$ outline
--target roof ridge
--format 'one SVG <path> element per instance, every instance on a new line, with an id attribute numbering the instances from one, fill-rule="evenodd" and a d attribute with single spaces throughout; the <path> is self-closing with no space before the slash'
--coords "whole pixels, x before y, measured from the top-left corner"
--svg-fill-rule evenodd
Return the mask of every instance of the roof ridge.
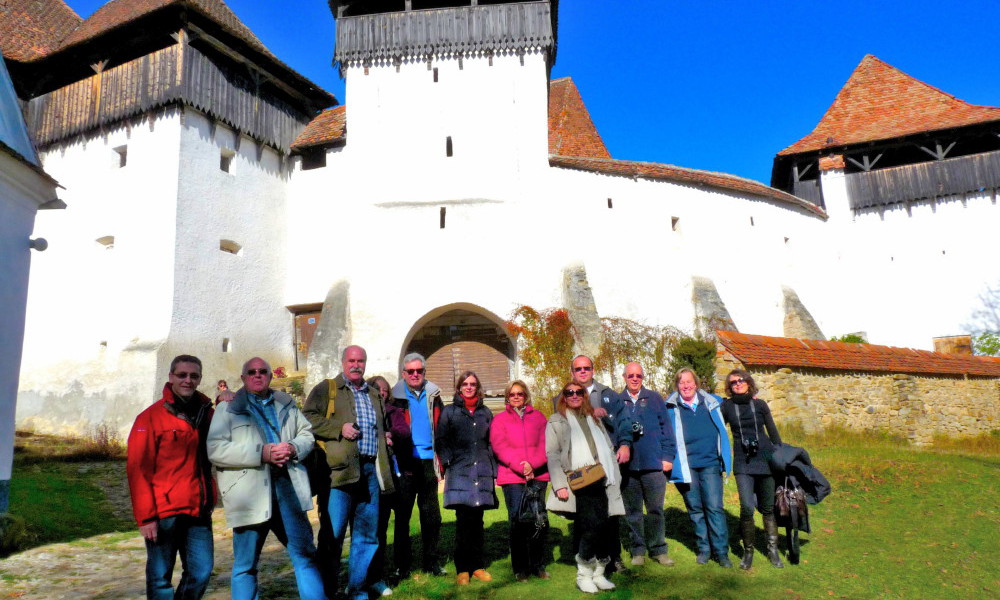
<path id="1" fill-rule="evenodd" d="M 850 75 L 810 133 L 778 152 L 778 156 L 845 147 L 856 144 L 899 138 L 926 132 L 1000 121 L 1000 107 L 972 104 L 940 89 L 870 54 L 866 54 Z"/>

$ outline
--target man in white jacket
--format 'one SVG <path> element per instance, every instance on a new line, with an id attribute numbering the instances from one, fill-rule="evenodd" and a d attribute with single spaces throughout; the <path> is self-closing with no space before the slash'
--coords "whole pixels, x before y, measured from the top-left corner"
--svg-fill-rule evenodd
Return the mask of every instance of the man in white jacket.
<path id="1" fill-rule="evenodd" d="M 272 531 L 287 549 L 294 569 L 300 598 L 308 600 L 326 600 L 316 557 L 312 527 L 305 512 L 312 508 L 311 492 L 305 467 L 300 462 L 313 448 L 314 440 L 309 423 L 288 394 L 270 389 L 272 371 L 268 362 L 256 357 L 244 364 L 241 377 L 244 384 L 231 401 L 222 405 L 213 419 L 207 441 L 209 460 L 215 465 L 218 486 L 228 526 L 233 528 L 234 559 L 231 588 L 233 600 L 256 600 L 258 596 L 257 568 L 261 551 L 268 533 Z"/>

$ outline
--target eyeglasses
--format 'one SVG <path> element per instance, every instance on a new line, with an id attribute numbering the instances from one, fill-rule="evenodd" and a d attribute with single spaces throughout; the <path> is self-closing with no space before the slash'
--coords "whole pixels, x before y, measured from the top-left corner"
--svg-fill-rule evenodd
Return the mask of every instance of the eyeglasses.
<path id="1" fill-rule="evenodd" d="M 625 377 L 628 379 L 640 379 L 640 380 L 644 378 L 644 374 L 627 374 Z"/>
<path id="2" fill-rule="evenodd" d="M 509 399 L 510 398 L 516 398 L 518 397 L 523 398 L 527 395 L 523 392 L 513 391 L 508 394 Z"/>
<path id="3" fill-rule="evenodd" d="M 467 387 L 472 388 L 476 388 L 480 385 L 479 384 L 474 382 L 472 383 L 467 383 L 463 382 L 460 387 L 466 388 Z"/>
<path id="4" fill-rule="evenodd" d="M 268 376 L 268 369 L 260 368 L 262 369 L 249 369 L 245 372 L 247 376 L 257 376 L 255 375 Z"/>
<path id="5" fill-rule="evenodd" d="M 738 379 L 733 379 L 729 381 L 729 385 L 732 386 L 743 384 L 747 384 L 748 383 L 746 379 L 740 378 L 736 378 Z"/>
<path id="6" fill-rule="evenodd" d="M 573 371 L 576 372 L 581 372 L 592 371 L 594 367 L 590 366 L 582 366 L 578 367 L 573 367 Z"/>
<path id="7" fill-rule="evenodd" d="M 582 389 L 571 389 L 567 390 L 564 390 L 563 395 L 566 398 L 574 397 L 575 396 L 580 397 L 584 397 L 587 392 Z"/>
<path id="8" fill-rule="evenodd" d="M 183 373 L 173 373 L 173 376 L 181 380 L 185 379 L 198 380 L 203 376 L 200 373 L 194 372 L 189 373 L 185 372 Z"/>
<path id="9" fill-rule="evenodd" d="M 424 368 L 416 368 L 414 369 L 404 369 L 404 373 L 411 375 L 419 374 L 422 375 L 426 372 Z"/>

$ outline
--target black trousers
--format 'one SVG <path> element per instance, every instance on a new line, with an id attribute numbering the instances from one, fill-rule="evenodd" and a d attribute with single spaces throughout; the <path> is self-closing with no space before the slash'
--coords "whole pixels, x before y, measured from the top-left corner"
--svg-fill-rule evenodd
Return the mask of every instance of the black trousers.
<path id="1" fill-rule="evenodd" d="M 518 516 L 522 497 L 527 486 L 540 487 L 544 498 L 545 482 L 533 481 L 527 484 L 518 483 L 502 485 L 507 510 L 510 529 L 509 540 L 512 569 L 515 574 L 536 575 L 543 570 L 545 531 L 538 532 L 534 524 L 519 522 Z"/>
<path id="2" fill-rule="evenodd" d="M 610 519 L 608 513 L 608 501 L 604 481 L 602 480 L 575 492 L 576 506 L 576 515 L 574 526 L 579 538 L 578 553 L 583 560 L 589 560 L 595 557 L 602 560 L 611 557 L 612 549 L 619 544 L 617 519 Z"/>
<path id="3" fill-rule="evenodd" d="M 476 570 L 485 568 L 483 548 L 484 544 L 484 524 L 483 520 L 485 509 L 477 507 L 467 507 L 461 506 L 456 508 L 455 559 L 456 573 L 471 573 Z"/>
<path id="4" fill-rule="evenodd" d="M 734 475 L 738 490 L 740 505 L 740 518 L 745 521 L 753 519 L 755 507 L 765 516 L 773 515 L 776 485 L 774 478 L 770 475 L 755 475 L 739 473 Z"/>
<path id="5" fill-rule="evenodd" d="M 410 538 L 410 522 L 415 502 L 418 507 L 422 545 L 422 569 L 431 570 L 439 565 L 438 549 L 441 525 L 441 516 L 438 495 L 438 481 L 435 472 L 433 459 L 419 459 L 419 466 L 414 467 L 410 473 L 403 473 L 400 479 L 400 488 L 395 506 L 396 516 L 394 527 L 394 555 L 396 568 L 405 573 L 410 571 L 412 566 L 412 552 Z"/>

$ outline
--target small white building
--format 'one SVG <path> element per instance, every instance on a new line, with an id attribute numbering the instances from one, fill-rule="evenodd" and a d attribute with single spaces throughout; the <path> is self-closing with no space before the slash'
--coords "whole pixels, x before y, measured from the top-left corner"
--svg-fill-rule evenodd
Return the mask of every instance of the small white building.
<path id="1" fill-rule="evenodd" d="M 32 249 L 43 252 L 48 244 L 42 238 L 31 239 L 37 211 L 66 207 L 56 196 L 57 182 L 43 171 L 29 137 L 4 60 L 0 54 L 0 283 L 0 341 L 0 372 L 6 375 L 0 382 L 0 515 L 7 513 L 13 456 L 15 414 L 25 326 L 24 320 Z"/>
<path id="2" fill-rule="evenodd" d="M 930 222 L 947 222 L 938 235 L 950 244 L 935 266 L 969 289 L 984 279 L 954 267 L 954 248 L 974 251 L 962 228 L 996 215 L 995 202 L 957 201 L 916 229 L 913 218 L 884 220 L 854 206 L 843 191 L 850 170 L 824 170 L 822 194 L 801 184 L 830 160 L 830 146 L 778 155 L 772 187 L 740 177 L 655 163 L 616 160 L 608 153 L 571 78 L 552 81 L 558 3 L 455 0 L 330 2 L 338 25 L 335 58 L 346 81 L 345 106 L 275 58 L 220 0 L 114 1 L 75 23 L 59 0 L 43 0 L 49 11 L 17 15 L 62 32 L 51 50 L 18 63 L 19 90 L 45 167 L 65 185 L 71 220 L 40 219 L 38 230 L 57 243 L 33 273 L 17 420 L 29 427 L 82 430 L 101 420 L 123 428 L 156 397 L 173 355 L 193 352 L 205 361 L 205 383 L 235 378 L 244 359 L 260 354 L 274 365 L 307 372 L 310 383 L 339 371 L 339 350 L 353 342 L 369 349 L 369 372 L 395 377 L 403 353 L 415 349 L 429 356 L 430 377 L 447 389 L 457 370 L 475 368 L 492 390 L 518 374 L 517 347 L 503 323 L 516 306 L 566 307 L 581 332 L 580 348 L 593 352 L 601 316 L 618 316 L 698 331 L 723 322 L 743 332 L 808 337 L 865 330 L 874 342 L 922 346 L 957 327 L 968 299 L 935 292 L 934 318 L 927 317 L 912 270 L 896 269 L 924 254 L 892 255 L 891 269 L 871 257 L 927 231 Z M 24 33 L 0 30 L 4 45 Z M 984 179 L 985 198 L 999 183 Z"/>

